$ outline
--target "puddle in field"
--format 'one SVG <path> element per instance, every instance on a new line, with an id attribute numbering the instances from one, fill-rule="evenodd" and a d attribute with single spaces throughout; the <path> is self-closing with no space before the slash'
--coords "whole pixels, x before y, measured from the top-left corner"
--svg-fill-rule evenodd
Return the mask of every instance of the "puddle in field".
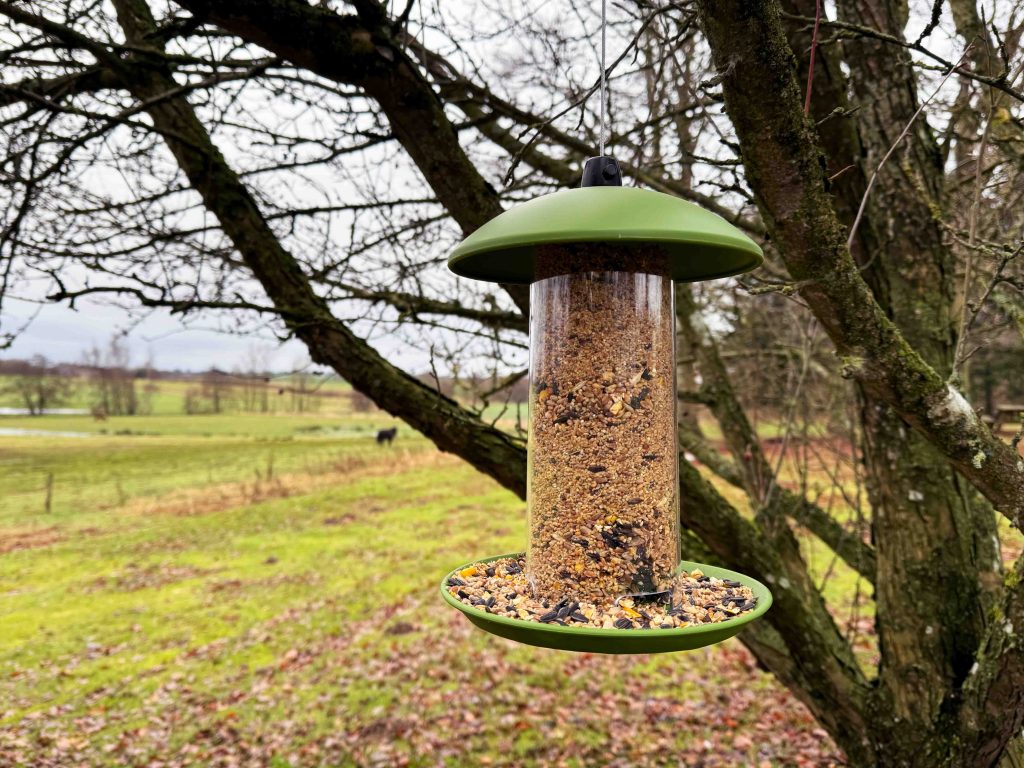
<path id="1" fill-rule="evenodd" d="M 55 437 L 81 438 L 95 436 L 90 433 L 58 431 L 39 429 L 9 428 L 0 428 L 0 437 L 7 436 L 32 436 Z"/>
<path id="2" fill-rule="evenodd" d="M 0 437 L 92 437 L 88 432 L 63 432 L 51 429 L 29 429 L 22 427 L 0 427 Z M 43 410 L 42 416 L 81 416 L 90 412 L 79 408 L 48 408 Z M 0 408 L 0 416 L 32 416 L 28 408 Z"/>
<path id="3" fill-rule="evenodd" d="M 92 436 L 90 433 L 31 428 L 0 427 L 0 437 L 7 436 L 34 436 L 75 438 Z M 83 409 L 55 408 L 53 409 L 44 409 L 40 415 L 79 415 L 88 414 L 90 411 Z M 0 416 L 28 416 L 32 415 L 27 408 L 0 407 Z"/>
<path id="4" fill-rule="evenodd" d="M 72 409 L 56 408 L 54 409 L 43 409 L 42 415 L 82 415 L 90 413 L 85 409 Z M 0 407 L 0 416 L 28 416 L 33 414 L 26 408 Z"/>

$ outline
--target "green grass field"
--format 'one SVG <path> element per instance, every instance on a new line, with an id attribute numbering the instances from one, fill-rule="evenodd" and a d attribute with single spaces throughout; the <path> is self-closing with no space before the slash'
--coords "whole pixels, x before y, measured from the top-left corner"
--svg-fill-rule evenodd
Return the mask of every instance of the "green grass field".
<path id="1" fill-rule="evenodd" d="M 435 592 L 444 571 L 474 557 L 521 549 L 525 540 L 524 503 L 457 459 L 442 454 L 403 426 L 394 447 L 376 447 L 372 430 L 392 423 L 383 413 L 336 422 L 314 416 L 149 416 L 91 424 L 81 417 L 1 418 L 0 428 L 30 422 L 60 431 L 93 433 L 87 437 L 0 437 L 0 765 L 202 766 L 585 765 L 821 766 L 835 764 L 835 753 L 799 703 L 756 666 L 737 640 L 700 652 L 653 657 L 607 657 L 538 650 L 489 637 L 446 608 Z M 836 575 L 825 588 L 838 594 L 850 587 L 848 576 Z M 810 553 L 823 573 L 831 560 L 824 551 Z"/>
<path id="2" fill-rule="evenodd" d="M 179 415 L 183 413 L 186 392 L 200 388 L 200 380 L 170 380 L 158 379 L 150 381 L 140 379 L 136 381 L 136 392 L 148 415 Z M 347 415 L 349 411 L 345 397 L 351 390 L 350 384 L 333 376 L 322 379 L 309 377 L 305 386 L 320 395 L 317 399 L 321 413 L 328 415 Z M 95 391 L 85 378 L 71 379 L 70 395 L 55 406 L 60 408 L 89 410 L 95 402 Z M 274 413 L 288 412 L 291 407 L 290 398 L 287 388 L 297 382 L 284 375 L 276 378 L 268 386 L 268 405 Z M 22 408 L 25 404 L 12 386 L 14 377 L 0 374 L 0 408 Z"/>

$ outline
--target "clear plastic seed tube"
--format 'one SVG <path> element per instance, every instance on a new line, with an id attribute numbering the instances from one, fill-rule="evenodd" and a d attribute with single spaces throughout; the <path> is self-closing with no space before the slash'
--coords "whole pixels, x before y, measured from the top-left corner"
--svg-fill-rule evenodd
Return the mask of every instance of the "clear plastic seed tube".
<path id="1" fill-rule="evenodd" d="M 601 244 L 549 246 L 538 256 L 538 278 L 531 291 L 531 374 L 528 491 L 530 533 L 526 572 L 537 597 L 556 600 L 566 596 L 602 604 L 624 595 L 656 593 L 668 589 L 679 560 L 678 483 L 674 334 L 674 295 L 666 261 L 652 248 L 642 251 Z"/>

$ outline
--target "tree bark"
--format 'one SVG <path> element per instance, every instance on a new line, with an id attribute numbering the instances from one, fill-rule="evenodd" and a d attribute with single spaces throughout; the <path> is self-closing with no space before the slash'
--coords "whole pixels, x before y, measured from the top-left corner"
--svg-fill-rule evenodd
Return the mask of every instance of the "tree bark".
<path id="1" fill-rule="evenodd" d="M 999 77 L 1007 63 L 1019 60 L 1019 49 L 1011 42 L 1006 51 L 1009 62 L 1002 62 L 1000 52 L 979 14 L 975 0 L 950 0 L 949 6 L 957 32 L 969 49 L 968 54 L 975 70 L 984 75 Z M 982 89 L 986 97 L 979 106 L 978 112 L 987 113 L 991 124 L 988 138 L 999 150 L 1020 172 L 1024 172 L 1024 125 L 1012 119 L 1010 112 L 1013 101 L 1009 94 L 997 88 L 986 87 Z"/>
<path id="2" fill-rule="evenodd" d="M 982 586 L 999 584 L 995 518 L 985 504 L 972 504 L 972 497 L 940 453 L 908 427 L 893 408 L 862 391 L 862 420 L 868 488 L 873 510 L 873 537 L 878 557 L 876 625 L 883 654 L 879 672 L 881 686 L 906 732 L 900 741 L 909 756 L 922 751 L 919 744 L 938 723 L 945 700 L 954 696 L 970 668 L 986 625 Z M 915 77 L 908 50 L 874 40 L 847 40 L 844 49 L 858 106 L 856 121 L 869 168 L 874 171 L 907 124 L 913 127 L 898 148 L 899 161 L 890 163 L 877 176 L 868 206 L 870 220 L 896 220 L 899 225 L 874 234 L 876 242 L 869 259 L 883 294 L 878 304 L 935 372 L 948 377 L 952 371 L 956 334 L 954 308 L 955 257 L 945 242 L 934 211 L 944 205 L 942 157 L 926 119 L 914 119 L 919 107 Z M 885 0 L 840 0 L 839 9 L 847 20 L 872 25 L 899 39 L 907 22 L 905 6 Z"/>
<path id="3" fill-rule="evenodd" d="M 954 749 L 945 712 L 965 675 L 985 623 L 980 612 L 976 531 L 993 530 L 972 513 L 947 465 L 923 438 L 933 441 L 1014 520 L 1021 513 L 1024 488 L 998 490 L 968 469 L 967 454 L 980 440 L 1003 457 L 1005 476 L 1018 486 L 1022 470 L 1005 445 L 995 442 L 960 395 L 946 384 L 952 339 L 949 306 L 948 258 L 928 207 L 935 194 L 907 213 L 921 216 L 879 254 L 900 278 L 895 287 L 889 278 L 886 293 L 900 318 L 889 317 L 870 290 L 846 248 L 844 233 L 823 172 L 815 133 L 803 117 L 800 90 L 776 4 L 769 2 L 701 2 L 703 26 L 722 77 L 727 109 L 738 134 L 749 181 L 771 235 L 806 300 L 835 343 L 847 374 L 857 381 L 866 397 L 865 422 L 871 434 L 870 464 L 876 483 L 875 514 L 880 640 L 882 644 L 881 686 L 872 698 L 872 727 L 860 736 L 873 742 L 878 765 L 949 765 Z M 915 94 L 905 79 L 877 72 L 866 76 L 914 106 Z M 908 293 L 925 285 L 938 296 L 923 300 Z M 924 236 L 929 255 L 919 261 L 911 258 Z M 893 140 L 906 121 L 885 123 Z M 903 419 L 922 434 L 908 440 Z M 928 596 L 937 592 L 953 600 L 931 602 Z M 918 354 L 907 341 L 910 335 L 923 346 Z M 901 333 L 893 319 L 905 321 L 907 336 Z M 909 203 L 894 193 L 887 202 Z M 974 464 L 986 464 L 984 451 Z M 948 579 L 937 590 L 935 579 Z"/>

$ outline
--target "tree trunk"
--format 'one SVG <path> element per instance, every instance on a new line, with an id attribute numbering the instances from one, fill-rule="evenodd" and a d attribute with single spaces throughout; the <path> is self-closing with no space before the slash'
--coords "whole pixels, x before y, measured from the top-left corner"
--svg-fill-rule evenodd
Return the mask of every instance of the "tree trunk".
<path id="1" fill-rule="evenodd" d="M 855 735 L 834 733 L 855 764 L 919 766 L 954 765 L 958 745 L 950 715 L 987 627 L 981 585 L 997 591 L 998 571 L 994 516 L 985 504 L 974 504 L 943 456 L 899 417 L 870 382 L 855 375 L 860 385 L 865 456 L 874 513 L 873 534 L 877 559 L 876 612 L 881 654 L 879 678 L 866 714 L 867 728 Z M 800 136 L 801 87 L 793 81 L 777 5 L 770 2 L 705 2 L 701 3 L 702 22 L 723 79 L 727 109 L 737 129 L 748 176 L 772 238 L 796 278 L 809 282 L 803 294 L 835 340 L 840 337 L 834 326 L 865 272 L 873 295 L 868 301 L 884 313 L 937 376 L 949 376 L 955 335 L 952 317 L 952 260 L 932 213 L 940 198 L 941 161 L 925 121 L 916 122 L 897 168 L 879 177 L 867 218 L 898 222 L 875 244 L 875 229 L 869 229 L 871 249 L 858 257 L 862 273 L 831 294 L 837 303 L 826 309 L 827 277 L 851 270 L 844 262 L 807 262 L 808 236 L 813 232 L 822 241 L 833 237 L 834 215 L 855 210 L 850 202 L 833 204 L 818 196 L 823 180 L 807 147 L 815 147 L 817 137 Z M 847 44 L 862 142 L 868 147 L 868 175 L 917 110 L 916 89 L 906 50 L 858 40 Z M 878 3 L 850 1 L 839 5 L 846 13 L 870 16 L 870 26 L 887 25 L 887 33 L 902 34 L 901 9 Z M 913 365 L 909 356 L 896 352 L 892 366 Z M 833 135 L 831 145 L 848 149 L 851 143 Z M 857 197 L 856 184 L 845 194 Z"/>
<path id="2" fill-rule="evenodd" d="M 899 745 L 910 764 L 928 751 L 923 744 L 941 724 L 943 702 L 954 695 L 970 669 L 986 623 L 981 585 L 998 586 L 998 578 L 989 578 L 998 559 L 993 542 L 996 535 L 995 516 L 963 487 L 944 458 L 922 436 L 915 434 L 891 408 L 862 393 L 863 447 L 873 514 L 872 531 L 877 553 L 876 624 L 883 653 L 879 673 L 881 691 L 902 723 Z M 901 158 L 879 171 L 867 210 L 870 219 L 900 222 L 884 232 L 871 261 L 885 292 L 875 298 L 908 340 L 937 372 L 948 376 L 952 371 L 955 342 L 954 313 L 954 260 L 932 211 L 942 200 L 943 172 L 940 153 L 926 120 L 913 118 L 918 109 L 916 83 L 908 51 L 875 41 L 848 40 L 844 56 L 851 65 L 853 93 L 859 104 L 857 123 L 871 174 L 911 120 L 912 128 L 897 150 Z M 907 23 L 906 6 L 882 0 L 839 0 L 844 17 L 857 23 L 879 25 L 889 34 L 900 36 Z"/>

